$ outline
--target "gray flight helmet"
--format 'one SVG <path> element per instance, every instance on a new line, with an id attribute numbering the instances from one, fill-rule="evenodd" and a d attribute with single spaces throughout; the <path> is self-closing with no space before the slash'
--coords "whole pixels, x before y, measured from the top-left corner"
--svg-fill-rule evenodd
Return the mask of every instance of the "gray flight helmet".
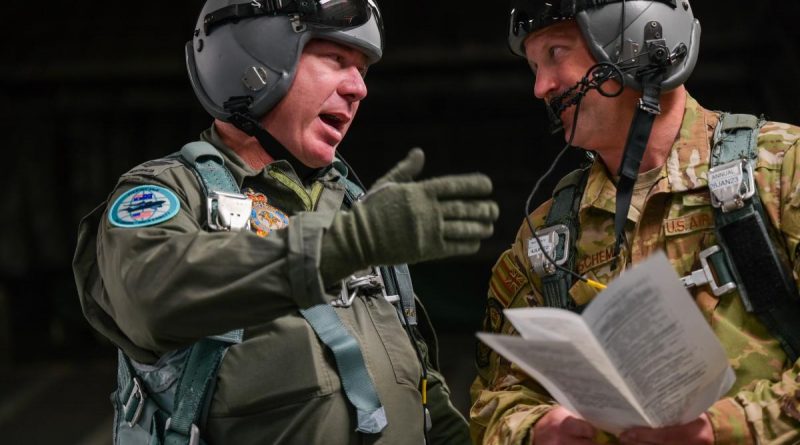
<path id="1" fill-rule="evenodd" d="M 369 65 L 377 62 L 383 54 L 383 27 L 381 15 L 375 0 L 311 0 L 312 4 L 341 4 L 350 1 L 363 4 L 368 10 L 366 22 L 353 26 L 340 26 L 322 25 L 305 19 L 303 14 L 276 12 L 253 14 L 240 18 L 221 20 L 212 28 L 208 26 L 210 15 L 233 15 L 231 11 L 250 10 L 295 2 L 291 0 L 278 0 L 241 2 L 243 0 L 207 0 L 199 16 L 192 41 L 187 42 L 185 49 L 187 70 L 192 87 L 203 108 L 213 117 L 230 122 L 231 112 L 224 106 L 229 100 L 245 98 L 249 104 L 246 109 L 252 117 L 259 118 L 268 113 L 286 94 L 294 79 L 299 58 L 306 44 L 313 39 L 330 40 L 359 50 L 365 54 Z M 310 4 L 304 0 L 303 5 Z"/>
<path id="2" fill-rule="evenodd" d="M 701 29 L 699 21 L 694 17 L 688 0 L 610 0 L 603 2 L 592 0 L 517 0 L 512 2 L 509 45 L 513 53 L 525 57 L 524 40 L 532 33 L 563 20 L 575 20 L 592 54 L 597 61 L 615 64 L 623 71 L 626 84 L 638 90 L 642 89 L 639 75 L 656 62 L 656 57 L 646 51 L 648 36 L 652 41 L 653 36 L 646 29 L 656 22 L 662 31 L 654 37 L 662 40 L 671 62 L 666 67 L 661 87 L 663 91 L 671 90 L 684 83 L 692 73 L 698 57 Z M 620 25 L 624 14 L 624 28 Z M 625 43 L 620 46 L 622 38 Z"/>

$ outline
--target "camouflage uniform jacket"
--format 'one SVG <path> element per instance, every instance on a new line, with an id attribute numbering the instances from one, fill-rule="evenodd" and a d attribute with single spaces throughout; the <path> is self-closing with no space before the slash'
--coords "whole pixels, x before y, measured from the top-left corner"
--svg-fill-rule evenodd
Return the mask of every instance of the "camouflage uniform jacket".
<path id="1" fill-rule="evenodd" d="M 104 205 L 83 221 L 74 268 L 84 311 L 91 324 L 133 359 L 150 365 L 165 353 L 185 347 L 205 337 L 244 328 L 244 341 L 229 348 L 219 370 L 202 437 L 209 444 L 326 443 L 420 444 L 424 441 L 420 383 L 422 367 L 393 305 L 382 298 L 359 296 L 349 308 L 335 308 L 344 325 L 359 343 L 368 371 L 386 411 L 388 426 L 378 435 L 357 434 L 355 412 L 346 399 L 333 356 L 297 310 L 329 302 L 335 295 L 310 290 L 312 286 L 323 286 L 318 270 L 322 232 L 342 206 L 345 190 L 340 180 L 347 170 L 338 162 L 320 172 L 306 188 L 287 161 L 277 161 L 256 172 L 220 140 L 213 127 L 201 137 L 216 146 L 239 187 L 253 200 L 252 232 L 205 232 L 205 196 L 193 171 L 174 157 L 144 163 L 122 176 L 109 198 L 109 204 L 137 185 L 156 185 L 173 191 L 180 202 L 180 211 L 171 219 L 146 227 L 121 228 L 109 223 Z M 434 426 L 430 433 L 433 443 L 461 444 L 469 441 L 466 422 L 449 401 L 449 390 L 434 369 L 429 370 L 428 401 Z M 419 339 L 423 354 L 427 354 L 426 344 Z"/>
<path id="2" fill-rule="evenodd" d="M 689 290 L 724 347 L 737 377 L 733 388 L 709 410 L 717 444 L 793 444 L 800 440 L 800 363 L 790 364 L 778 343 L 754 316 L 746 312 L 736 291 L 716 298 L 707 285 Z M 623 249 L 622 256 L 627 267 L 640 261 L 659 248 L 665 252 L 679 276 L 684 276 L 699 268 L 699 252 L 715 244 L 714 221 L 707 183 L 710 142 L 720 114 L 703 109 L 693 98 L 688 98 L 680 133 L 656 182 L 648 193 L 640 212 L 631 207 L 626 228 L 629 246 Z M 533 424 L 553 406 L 554 402 L 540 386 L 517 367 L 480 344 L 477 355 L 478 375 L 472 387 L 471 429 L 475 442 L 487 444 L 520 444 L 527 437 Z M 800 234 L 800 128 L 768 121 L 761 130 L 758 140 L 758 157 L 755 175 L 760 196 L 773 225 L 781 231 L 797 277 L 800 264 L 797 250 Z M 614 234 L 615 186 L 601 161 L 592 165 L 579 209 L 579 236 L 576 261 L 577 272 L 605 284 L 616 276 L 611 267 Z M 513 328 L 501 313 L 505 307 L 541 306 L 540 279 L 533 273 L 525 247 L 531 235 L 527 225 L 523 224 L 512 247 L 503 253 L 492 270 L 484 330 L 513 334 Z M 570 294 L 579 305 L 589 302 L 598 291 L 579 281 L 570 288 Z M 551 204 L 549 200 L 532 213 L 533 227 L 542 226 Z"/>

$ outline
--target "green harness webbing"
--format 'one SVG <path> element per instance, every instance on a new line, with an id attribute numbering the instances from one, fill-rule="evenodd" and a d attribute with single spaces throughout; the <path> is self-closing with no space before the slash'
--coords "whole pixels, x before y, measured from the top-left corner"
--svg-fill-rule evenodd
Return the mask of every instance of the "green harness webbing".
<path id="1" fill-rule="evenodd" d="M 165 425 L 164 445 L 175 445 L 194 444 L 199 438 L 199 430 L 197 426 L 200 421 L 200 415 L 210 389 L 215 386 L 214 381 L 216 374 L 225 352 L 229 344 L 218 340 L 204 339 L 192 346 L 185 365 L 184 371 L 179 380 L 175 396 L 173 413 Z"/>
<path id="2" fill-rule="evenodd" d="M 381 432 L 387 425 L 386 415 L 372 380 L 367 371 L 362 352 L 357 340 L 347 330 L 333 307 L 328 304 L 321 304 L 305 309 L 299 310 L 320 339 L 333 353 L 344 391 L 351 404 L 355 407 L 357 414 L 357 431 L 372 434 Z M 221 191 L 229 193 L 241 193 L 224 163 L 223 158 L 211 144 L 201 141 L 188 144 L 182 148 L 181 155 L 195 170 L 201 178 L 206 188 L 207 195 L 214 191 Z"/>
<path id="3" fill-rule="evenodd" d="M 579 234 L 578 212 L 582 195 L 587 181 L 589 166 L 572 172 L 560 180 L 553 193 L 553 201 L 545 222 L 546 227 L 560 226 L 565 227 L 568 233 L 559 234 L 559 242 L 556 248 L 555 257 L 567 256 L 566 262 L 561 266 L 568 270 L 574 270 L 576 258 L 576 247 Z M 578 307 L 568 293 L 573 283 L 573 276 L 562 269 L 556 269 L 555 271 L 542 277 L 542 291 L 546 307 L 561 308 L 579 312 L 583 309 Z"/>
<path id="4" fill-rule="evenodd" d="M 213 388 L 218 368 L 230 342 L 206 338 L 195 343 L 185 352 L 178 355 L 184 358 L 176 369 L 181 373 L 175 388 L 174 397 L 166 396 L 161 389 L 157 388 L 159 384 L 171 386 L 171 383 L 163 383 L 164 378 L 159 376 L 159 369 L 154 367 L 154 372 L 147 376 L 136 370 L 128 358 L 120 351 L 119 355 L 118 380 L 122 406 L 119 414 L 122 420 L 131 428 L 144 419 L 150 419 L 148 439 L 149 445 L 194 445 L 202 443 L 197 425 L 201 423 L 201 416 L 211 388 Z M 116 431 L 114 443 L 129 444 L 132 440 L 122 440 L 118 437 L 132 438 L 134 443 L 141 443 L 142 435 Z M 159 393 L 160 400 L 156 399 L 155 394 L 148 392 L 148 387 Z M 165 409 L 171 403 L 171 409 Z"/>
<path id="5" fill-rule="evenodd" d="M 800 355 L 800 301 L 783 240 L 769 221 L 758 195 L 752 175 L 757 157 L 757 142 L 759 129 L 764 122 L 754 116 L 737 114 L 723 114 L 715 132 L 710 165 L 722 171 L 717 177 L 720 184 L 725 182 L 725 173 L 741 171 L 740 189 L 735 191 L 734 198 L 715 206 L 715 227 L 718 241 L 730 261 L 732 274 L 739 286 L 739 293 L 748 312 L 753 312 L 779 341 L 793 363 Z M 709 172 L 709 185 L 713 192 L 712 181 L 713 175 Z M 747 183 L 753 190 L 747 190 Z"/>

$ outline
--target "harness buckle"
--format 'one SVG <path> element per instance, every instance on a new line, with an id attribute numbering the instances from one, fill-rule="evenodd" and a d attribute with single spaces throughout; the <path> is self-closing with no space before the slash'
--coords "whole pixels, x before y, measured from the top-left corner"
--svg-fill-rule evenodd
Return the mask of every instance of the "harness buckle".
<path id="1" fill-rule="evenodd" d="M 218 231 L 241 231 L 249 228 L 249 221 L 252 210 L 252 201 L 245 196 L 240 194 L 217 191 L 212 191 L 208 194 L 207 201 L 207 220 L 210 229 Z"/>
<path id="2" fill-rule="evenodd" d="M 722 209 L 724 213 L 744 207 L 744 201 L 754 196 L 755 190 L 754 176 L 750 163 L 746 160 L 734 160 L 734 161 L 719 165 L 708 170 L 708 186 L 711 192 L 711 203 L 713 207 Z"/>
<path id="3" fill-rule="evenodd" d="M 714 245 L 700 252 L 699 258 L 701 263 L 701 268 L 692 272 L 692 273 L 681 278 L 682 284 L 687 288 L 709 284 L 714 295 L 718 297 L 727 293 L 737 288 L 735 282 L 730 282 L 718 285 L 716 281 L 715 275 L 712 271 L 710 266 L 709 257 L 722 251 L 718 245 Z"/>
<path id="4" fill-rule="evenodd" d="M 528 255 L 534 270 L 538 275 L 543 276 L 553 274 L 557 268 L 567 262 L 569 254 L 570 240 L 570 235 L 569 228 L 563 224 L 559 224 L 537 230 L 534 237 L 528 240 Z M 548 259 L 548 257 L 553 260 L 552 264 Z"/>
<path id="5" fill-rule="evenodd" d="M 350 307 L 357 295 L 361 292 L 365 295 L 380 295 L 387 301 L 393 304 L 401 300 L 399 295 L 387 295 L 384 278 L 379 267 L 373 267 L 364 271 L 360 274 L 354 274 L 342 281 L 339 298 L 332 301 L 331 305 L 335 307 Z"/>
<path id="6" fill-rule="evenodd" d="M 189 436 L 189 440 L 188 445 L 199 445 L 200 441 L 200 436 L 199 427 L 193 423 L 190 427 Z M 171 417 L 166 420 L 165 426 L 165 432 L 170 431 L 171 421 Z M 179 434 L 183 434 L 181 432 L 176 430 L 172 430 Z"/>
<path id="7" fill-rule="evenodd" d="M 659 103 L 651 103 L 640 98 L 637 104 L 638 108 L 647 113 L 655 116 L 661 114 L 661 109 Z"/>
<path id="8" fill-rule="evenodd" d="M 142 384 L 138 377 L 133 377 L 132 382 L 133 386 L 127 400 L 123 406 L 126 419 L 128 418 L 131 410 L 135 410 L 132 416 L 127 420 L 128 426 L 132 428 L 137 424 L 141 417 L 144 408 L 146 396 L 142 388 Z"/>

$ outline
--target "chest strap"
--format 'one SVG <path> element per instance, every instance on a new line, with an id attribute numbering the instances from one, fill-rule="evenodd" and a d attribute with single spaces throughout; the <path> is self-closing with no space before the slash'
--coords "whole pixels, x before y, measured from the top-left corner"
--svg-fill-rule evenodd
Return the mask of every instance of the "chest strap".
<path id="1" fill-rule="evenodd" d="M 752 115 L 723 114 L 715 132 L 708 177 L 715 217 L 717 238 L 732 266 L 732 273 L 739 286 L 739 293 L 748 312 L 754 313 L 779 341 L 793 363 L 800 354 L 800 301 L 783 240 L 769 221 L 756 190 L 753 172 L 757 154 L 757 138 L 762 121 Z"/>
<path id="2" fill-rule="evenodd" d="M 347 330 L 333 307 L 327 303 L 299 310 L 317 336 L 333 354 L 344 392 L 350 402 L 356 408 L 358 425 L 356 431 L 373 434 L 381 432 L 387 425 L 386 416 L 373 382 L 367 370 L 359 343 Z M 205 189 L 208 200 L 209 227 L 239 221 L 243 218 L 249 221 L 250 208 L 236 205 L 228 206 L 229 202 L 221 192 L 233 197 L 241 194 L 237 184 L 224 164 L 223 159 L 215 147 L 208 143 L 200 141 L 188 144 L 181 149 L 181 155 L 197 173 Z M 215 195 L 217 208 L 213 208 Z M 244 229 L 246 225 L 241 225 L 238 229 Z M 227 230 L 234 230 L 228 225 Z M 243 198 L 249 203 L 249 199 Z"/>
<path id="3" fill-rule="evenodd" d="M 542 278 L 542 290 L 545 306 L 581 312 L 582 307 L 577 307 L 568 292 L 573 283 L 573 275 L 549 263 L 548 256 L 558 265 L 567 270 L 574 270 L 576 258 L 577 240 L 579 236 L 578 212 L 582 196 L 588 178 L 589 166 L 570 172 L 558 184 L 553 193 L 553 201 L 545 221 L 545 227 L 536 231 L 536 235 L 547 254 L 543 254 L 539 245 L 534 238 L 529 240 L 528 253 L 535 272 Z"/>

